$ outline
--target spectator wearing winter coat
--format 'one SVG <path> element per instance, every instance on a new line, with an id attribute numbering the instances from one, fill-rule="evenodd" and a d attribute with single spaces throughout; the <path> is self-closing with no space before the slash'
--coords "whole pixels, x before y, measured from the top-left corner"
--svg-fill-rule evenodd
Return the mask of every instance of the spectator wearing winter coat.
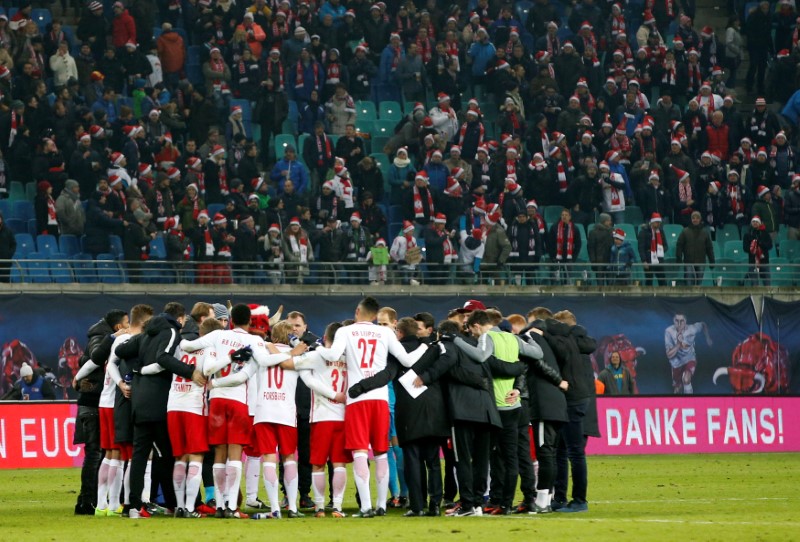
<path id="1" fill-rule="evenodd" d="M 606 269 L 610 260 L 611 254 L 611 250 L 614 245 L 612 219 L 610 215 L 606 213 L 601 213 L 597 223 L 593 229 L 588 233 L 587 240 L 587 245 L 589 260 L 593 265 L 593 269 L 598 283 L 602 285 L 606 284 Z"/>
<path id="2" fill-rule="evenodd" d="M 631 272 L 632 265 L 635 261 L 635 253 L 629 242 L 627 242 L 624 230 L 619 229 L 615 229 L 612 234 L 613 244 L 610 251 L 606 277 L 609 284 L 624 285 L 630 284 Z"/>
<path id="3" fill-rule="evenodd" d="M 685 227 L 680 234 L 676 243 L 676 264 L 684 263 L 684 274 L 687 286 L 698 286 L 702 283 L 705 263 L 707 263 L 713 267 L 715 260 L 711 235 L 703 224 L 701 212 L 696 211 L 691 214 L 691 224 Z"/>
<path id="4" fill-rule="evenodd" d="M 760 280 L 765 287 L 770 285 L 769 251 L 773 248 L 773 242 L 771 236 L 765 229 L 761 219 L 758 215 L 751 216 L 750 228 L 743 237 L 743 249 L 748 255 L 749 269 L 745 279 L 746 284 L 758 286 Z"/>
<path id="5" fill-rule="evenodd" d="M 350 124 L 354 125 L 357 118 L 357 113 L 353 99 L 347 92 L 346 86 L 341 83 L 336 85 L 334 94 L 325 105 L 326 113 L 326 117 L 330 126 L 329 133 L 336 135 L 344 135 L 346 132 L 346 127 Z"/>
<path id="6" fill-rule="evenodd" d="M 63 41 L 59 43 L 57 52 L 49 60 L 49 65 L 54 77 L 54 84 L 57 86 L 65 86 L 70 78 L 78 79 L 78 72 L 75 60 L 69 53 L 69 45 L 67 41 Z"/>
<path id="7" fill-rule="evenodd" d="M 124 48 L 127 43 L 137 43 L 137 38 L 136 25 L 132 16 L 124 6 L 122 2 L 118 1 L 113 4 L 112 8 L 114 15 L 112 22 L 112 44 L 118 49 L 118 53 Z"/>
<path id="8" fill-rule="evenodd" d="M 508 237 L 505 229 L 501 223 L 503 217 L 498 213 L 494 213 L 486 216 L 486 222 L 488 229 L 486 235 L 485 247 L 481 265 L 481 272 L 485 271 L 489 273 L 490 280 L 500 280 L 503 284 L 506 280 L 505 267 L 507 262 L 512 251 L 512 245 Z"/>
<path id="9" fill-rule="evenodd" d="M 80 200 L 80 190 L 79 183 L 72 179 L 68 179 L 63 190 L 56 200 L 56 213 L 59 226 L 59 231 L 61 235 L 69 234 L 78 237 L 84 234 L 85 212 Z"/>
<path id="10" fill-rule="evenodd" d="M 645 282 L 645 286 L 651 281 L 653 286 L 666 285 L 666 273 L 662 265 L 665 261 L 668 248 L 668 244 L 667 237 L 664 233 L 661 227 L 662 223 L 662 219 L 661 215 L 654 213 L 649 220 L 649 224 L 644 224 L 640 229 L 638 239 L 638 246 L 640 261 L 644 264 Z"/>
<path id="11" fill-rule="evenodd" d="M 632 395 L 636 394 L 635 385 L 630 372 L 622 362 L 619 352 L 612 352 L 609 365 L 602 369 L 598 376 L 598 380 L 604 384 L 605 389 L 604 394 L 613 396 L 620 395 Z"/>
<path id="12" fill-rule="evenodd" d="M 162 67 L 166 84 L 171 88 L 174 88 L 180 77 L 180 73 L 183 71 L 186 59 L 186 45 L 181 35 L 172 29 L 172 25 L 168 22 L 162 23 L 162 33 L 156 41 L 156 46 L 158 54 Z"/>
<path id="13" fill-rule="evenodd" d="M 791 189 L 784 192 L 784 222 L 788 228 L 787 237 L 791 240 L 800 240 L 800 174 L 796 174 L 792 179 L 791 185 Z"/>

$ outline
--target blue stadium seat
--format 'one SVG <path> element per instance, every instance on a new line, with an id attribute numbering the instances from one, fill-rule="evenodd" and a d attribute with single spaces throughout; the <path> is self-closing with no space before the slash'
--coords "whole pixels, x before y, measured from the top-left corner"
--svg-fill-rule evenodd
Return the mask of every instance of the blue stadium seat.
<path id="1" fill-rule="evenodd" d="M 14 234 L 28 234 L 27 226 L 27 222 L 19 219 L 13 218 L 4 218 L 5 222 L 7 226 L 11 229 Z"/>
<path id="2" fill-rule="evenodd" d="M 37 220 L 35 219 L 31 219 L 27 220 L 27 226 L 26 231 L 35 238 L 38 234 Z"/>
<path id="3" fill-rule="evenodd" d="M 379 168 L 385 180 L 388 174 L 390 165 L 391 163 L 387 155 L 381 152 L 375 152 L 370 155 L 376 162 L 377 167 Z"/>
<path id="4" fill-rule="evenodd" d="M 725 259 L 729 259 L 735 262 L 746 262 L 748 258 L 746 253 L 744 251 L 742 241 L 738 240 L 729 240 L 724 243 L 723 255 Z"/>
<path id="5" fill-rule="evenodd" d="M 518 0 L 514 6 L 515 14 L 518 21 L 524 25 L 525 25 L 527 20 L 528 14 L 533 5 L 533 3 L 529 0 Z M 529 48 L 529 52 L 531 51 Z"/>
<path id="6" fill-rule="evenodd" d="M 299 134 L 297 140 L 297 154 L 298 160 L 304 164 L 308 167 L 303 156 L 303 152 L 305 141 L 312 135 L 308 134 Z M 335 147 L 333 143 L 331 143 L 333 149 Z"/>
<path id="7" fill-rule="evenodd" d="M 28 258 L 30 254 L 35 253 L 35 245 L 33 237 L 27 233 L 19 233 L 14 235 L 17 245 L 14 257 L 16 259 L 23 259 Z"/>
<path id="8" fill-rule="evenodd" d="M 9 188 L 9 199 L 13 202 L 26 199 L 26 194 L 24 186 L 21 182 L 17 181 L 11 181 Z"/>
<path id="9" fill-rule="evenodd" d="M 373 122 L 373 126 L 372 137 L 383 137 L 390 138 L 394 133 L 394 128 L 396 124 L 396 121 L 388 120 L 381 119 Z"/>
<path id="10" fill-rule="evenodd" d="M 117 260 L 124 260 L 124 249 L 122 240 L 120 236 L 116 235 L 109 235 L 110 250 Z"/>
<path id="11" fill-rule="evenodd" d="M 67 234 L 62 234 L 59 238 L 59 252 L 63 253 L 70 257 L 80 253 L 80 245 L 78 239 L 75 235 Z"/>
<path id="12" fill-rule="evenodd" d="M 149 244 L 149 254 L 151 259 L 164 260 L 167 258 L 165 243 L 163 237 L 157 237 L 151 240 Z"/>
<path id="13" fill-rule="evenodd" d="M 252 111 L 250 103 L 248 100 L 240 99 L 231 99 L 231 108 L 238 106 L 242 108 L 243 120 L 248 121 L 252 121 Z"/>
<path id="14" fill-rule="evenodd" d="M 31 20 L 36 23 L 41 33 L 45 33 L 45 30 L 48 24 L 52 23 L 52 15 L 49 9 L 33 9 L 31 12 Z"/>
<path id="15" fill-rule="evenodd" d="M 6 220 L 13 217 L 10 216 L 12 207 L 10 199 L 0 199 L 0 213 Z"/>
<path id="16" fill-rule="evenodd" d="M 81 283 L 96 283 L 98 282 L 93 260 L 90 255 L 81 253 L 76 255 L 70 263 L 76 282 Z"/>
<path id="17" fill-rule="evenodd" d="M 200 64 L 186 64 L 186 75 L 188 80 L 194 85 L 204 85 L 204 78 Z"/>
<path id="18" fill-rule="evenodd" d="M 47 262 L 49 275 L 54 283 L 70 283 L 75 282 L 68 262 L 62 259 L 57 259 L 59 260 Z"/>
<path id="19" fill-rule="evenodd" d="M 220 212 L 225 208 L 224 204 L 214 203 L 216 204 L 212 204 L 208 205 L 207 211 L 210 219 L 213 220 L 214 215 Z"/>
<path id="20" fill-rule="evenodd" d="M 717 237 L 717 241 L 721 243 L 724 246 L 727 241 L 736 240 L 741 240 L 739 226 L 735 224 L 725 224 L 722 229 L 718 232 Z"/>
<path id="21" fill-rule="evenodd" d="M 187 52 L 187 65 L 195 65 L 200 66 L 204 61 L 207 54 L 208 50 L 205 46 L 200 45 L 196 46 L 189 46 Z"/>
<path id="22" fill-rule="evenodd" d="M 36 183 L 30 182 L 25 184 L 26 199 L 30 201 L 34 201 L 36 196 L 37 188 Z M 56 98 L 52 94 L 53 100 Z M 50 105 L 52 106 L 52 102 Z"/>
<path id="23" fill-rule="evenodd" d="M 291 145 L 297 150 L 298 146 L 295 138 L 293 135 L 285 134 L 278 134 L 275 139 L 275 152 L 278 159 L 282 158 L 285 151 L 286 146 Z"/>
<path id="24" fill-rule="evenodd" d="M 21 261 L 23 267 L 25 282 L 36 283 L 52 283 L 48 269 L 48 263 L 50 262 L 45 261 L 45 255 L 36 252 L 28 253 L 28 259 Z"/>
<path id="25" fill-rule="evenodd" d="M 104 259 L 99 259 L 94 262 L 98 280 L 99 282 L 109 284 L 120 284 L 125 282 L 125 275 L 118 263 L 112 260 Z M 101 254 L 97 257 L 100 258 Z"/>
<path id="26" fill-rule="evenodd" d="M 31 202 L 24 199 L 13 202 L 13 209 L 12 213 L 13 217 L 27 222 L 28 220 L 35 219 L 35 215 L 34 206 L 32 202 Z"/>
<path id="27" fill-rule="evenodd" d="M 39 235 L 36 239 L 36 243 L 38 252 L 42 253 L 46 257 L 52 257 L 52 255 L 59 252 L 58 245 L 56 238 L 52 235 Z"/>
<path id="28" fill-rule="evenodd" d="M 800 256 L 800 240 L 788 240 L 788 239 L 781 242 L 780 247 L 780 251 L 781 257 L 787 258 L 790 261 L 796 261 Z"/>

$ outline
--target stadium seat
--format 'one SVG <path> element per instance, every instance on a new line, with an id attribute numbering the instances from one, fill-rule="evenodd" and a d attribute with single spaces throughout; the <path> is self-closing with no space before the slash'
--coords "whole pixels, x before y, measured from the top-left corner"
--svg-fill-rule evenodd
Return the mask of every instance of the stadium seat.
<path id="1" fill-rule="evenodd" d="M 48 270 L 48 263 L 45 259 L 45 255 L 35 252 L 28 253 L 28 258 L 21 262 L 24 272 L 24 276 L 25 282 L 36 283 L 48 283 L 52 282 Z"/>
<path id="2" fill-rule="evenodd" d="M 355 101 L 356 111 L 356 116 L 357 120 L 377 120 L 377 113 L 376 108 L 374 103 L 370 101 Z"/>
<path id="3" fill-rule="evenodd" d="M 33 9 L 30 16 L 31 20 L 37 25 L 41 33 L 44 34 L 46 31 L 46 26 L 52 22 L 52 15 L 49 9 Z"/>
<path id="4" fill-rule="evenodd" d="M 373 137 L 383 137 L 390 138 L 394 133 L 394 127 L 396 124 L 396 122 L 389 120 L 382 120 L 384 119 L 373 122 L 373 131 L 372 133 Z"/>
<path id="5" fill-rule="evenodd" d="M 14 218 L 7 218 L 4 219 L 7 226 L 11 229 L 14 234 L 26 234 L 30 235 L 27 229 L 27 225 L 26 221 L 21 220 Z"/>
<path id="6" fill-rule="evenodd" d="M 556 223 L 560 220 L 561 212 L 563 211 L 563 207 L 558 205 L 545 206 L 544 210 L 543 217 L 546 223 L 549 226 Z"/>
<path id="7" fill-rule="evenodd" d="M 514 5 L 514 9 L 516 16 L 517 20 L 525 26 L 527 20 L 528 14 L 533 5 L 533 3 L 529 0 L 518 0 Z"/>
<path id="8" fill-rule="evenodd" d="M 279 159 L 283 158 L 284 153 L 285 149 L 288 145 L 292 145 L 297 150 L 298 146 L 295 138 L 293 135 L 285 134 L 278 134 L 275 139 L 275 150 L 277 158 Z"/>
<path id="9" fill-rule="evenodd" d="M 633 205 L 625 207 L 625 216 L 626 222 L 635 225 L 642 224 L 644 221 L 643 217 L 643 213 L 640 207 Z"/>
<path id="10" fill-rule="evenodd" d="M 308 134 L 300 134 L 297 139 L 297 152 L 298 160 L 308 167 L 303 156 L 303 152 L 305 141 L 312 135 Z M 334 146 L 332 142 L 332 149 Z"/>
<path id="11" fill-rule="evenodd" d="M 38 234 L 37 221 L 36 219 L 31 219 L 27 220 L 27 226 L 26 231 L 35 238 Z"/>
<path id="12" fill-rule="evenodd" d="M 109 242 L 111 254 L 115 255 L 115 259 L 124 260 L 124 249 L 122 239 L 119 235 L 109 235 Z"/>
<path id="13" fill-rule="evenodd" d="M 187 56 L 186 65 L 194 65 L 201 66 L 204 61 L 207 54 L 208 50 L 205 46 L 201 45 L 194 46 L 189 46 L 187 52 Z"/>
<path id="14" fill-rule="evenodd" d="M 376 162 L 377 167 L 379 168 L 385 180 L 388 174 L 390 165 L 390 161 L 387 155 L 381 152 L 375 152 L 370 155 Z"/>
<path id="15" fill-rule="evenodd" d="M 22 200 L 14 201 L 13 206 L 13 212 L 12 210 L 13 217 L 27 222 L 28 220 L 35 219 L 35 213 L 33 203 L 24 199 L 24 195 Z"/>
<path id="16" fill-rule="evenodd" d="M 13 217 L 9 216 L 12 208 L 10 199 L 0 199 L 0 213 L 6 220 Z"/>
<path id="17" fill-rule="evenodd" d="M 56 238 L 52 235 L 38 235 L 36 241 L 37 251 L 42 254 L 46 257 L 52 257 L 52 255 L 59 252 L 58 245 Z"/>
<path id="18" fill-rule="evenodd" d="M 25 191 L 26 195 L 25 199 L 33 202 L 35 199 L 37 188 L 36 183 L 30 182 L 25 184 Z"/>
<path id="19" fill-rule="evenodd" d="M 75 256 L 76 254 L 80 253 L 80 245 L 77 237 L 73 235 L 69 234 L 62 234 L 59 238 L 59 252 L 65 254 L 69 257 Z"/>
<path id="20" fill-rule="evenodd" d="M 21 200 L 25 200 L 26 196 L 24 185 L 18 181 L 12 181 L 9 186 L 9 199 L 12 203 Z"/>
<path id="21" fill-rule="evenodd" d="M 112 260 L 103 259 L 99 259 L 94 262 L 98 281 L 102 283 L 113 284 L 120 284 L 125 282 L 125 276 L 123 271 L 120 267 L 118 263 Z"/>
<path id="22" fill-rule="evenodd" d="M 70 283 L 75 282 L 68 262 L 63 259 L 53 260 L 54 261 L 47 262 L 48 270 L 52 282 L 59 283 Z"/>
<path id="23" fill-rule="evenodd" d="M 356 131 L 362 133 L 371 135 L 375 129 L 375 125 L 377 121 L 373 119 L 364 119 L 358 118 L 355 123 Z"/>
<path id="24" fill-rule="evenodd" d="M 401 205 L 390 205 L 387 217 L 387 221 L 391 224 L 401 224 L 403 220 L 403 213 Z M 390 231 L 390 236 L 394 235 L 392 232 L 395 230 L 392 228 Z"/>
<path id="25" fill-rule="evenodd" d="M 788 258 L 779 257 L 770 259 L 771 286 L 786 287 L 793 286 L 796 282 L 796 267 L 790 264 Z"/>
<path id="26" fill-rule="evenodd" d="M 208 205 L 207 210 L 210 219 L 213 220 L 214 215 L 215 215 L 223 210 L 225 206 L 224 204 L 214 203 L 216 204 L 212 204 Z"/>
<path id="27" fill-rule="evenodd" d="M 379 120 L 391 121 L 395 124 L 402 118 L 402 114 L 399 103 L 394 101 L 384 101 L 380 103 L 379 114 Z"/>
<path id="28" fill-rule="evenodd" d="M 97 276 L 94 265 L 90 255 L 81 253 L 75 256 L 70 263 L 76 282 L 81 283 L 98 283 Z"/>
<path id="29" fill-rule="evenodd" d="M 625 223 L 615 224 L 615 228 L 621 229 L 625 232 L 626 236 L 626 240 L 630 243 L 635 252 L 638 252 L 637 247 L 637 235 L 636 228 L 633 224 Z"/>
<path id="30" fill-rule="evenodd" d="M 14 259 L 23 259 L 27 258 L 32 254 L 36 253 L 35 245 L 33 237 L 27 233 L 19 233 L 14 235 L 17 244 L 16 251 L 14 255 Z"/>
<path id="31" fill-rule="evenodd" d="M 781 242 L 780 247 L 780 256 L 786 258 L 790 261 L 794 261 L 800 258 L 800 240 L 788 240 L 788 239 Z"/>
<path id="32" fill-rule="evenodd" d="M 164 260 L 167 258 L 165 243 L 163 237 L 157 237 L 151 240 L 149 244 L 149 254 L 151 259 Z"/>
<path id="33" fill-rule="evenodd" d="M 740 240 L 730 240 L 725 242 L 724 246 L 723 255 L 725 259 L 729 259 L 735 262 L 746 262 L 748 259 L 747 255 L 744 251 L 742 241 Z"/>
<path id="34" fill-rule="evenodd" d="M 675 224 L 663 224 L 662 226 L 665 235 L 667 239 L 667 244 L 668 248 L 667 253 L 668 256 L 674 256 L 676 251 L 678 237 L 683 230 L 683 226 Z"/>
<path id="35" fill-rule="evenodd" d="M 739 228 L 736 224 L 725 224 L 722 229 L 718 231 L 717 240 L 719 242 L 724 246 L 727 241 L 734 240 L 741 240 Z"/>
<path id="36" fill-rule="evenodd" d="M 404 115 L 408 115 L 412 113 L 416 102 L 412 101 L 407 101 L 405 102 L 404 103 Z"/>

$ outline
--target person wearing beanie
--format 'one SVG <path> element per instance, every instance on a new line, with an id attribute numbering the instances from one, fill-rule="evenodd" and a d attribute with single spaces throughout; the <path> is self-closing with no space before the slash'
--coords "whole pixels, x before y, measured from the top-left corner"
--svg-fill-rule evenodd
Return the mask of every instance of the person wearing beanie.
<path id="1" fill-rule="evenodd" d="M 490 284 L 497 284 L 504 285 L 506 282 L 506 265 L 512 250 L 512 245 L 509 239 L 505 227 L 505 223 L 499 210 L 486 215 L 485 222 L 487 229 L 485 237 L 485 247 L 481 265 L 481 273 L 485 272 L 489 280 Z"/>
<path id="2" fill-rule="evenodd" d="M 762 220 L 759 215 L 753 215 L 750 220 L 750 227 L 744 235 L 742 239 L 744 253 L 747 253 L 750 266 L 745 277 L 745 285 L 758 286 L 761 282 L 765 286 L 770 286 L 770 268 L 769 263 L 770 257 L 769 252 L 774 246 L 772 238 L 765 228 Z"/>
<path id="3" fill-rule="evenodd" d="M 772 191 L 766 186 L 762 185 L 758 185 L 755 190 L 756 194 L 756 199 L 752 205 L 751 209 L 750 216 L 760 216 L 762 229 L 769 234 L 773 242 L 777 241 L 777 236 L 781 214 L 780 209 L 774 204 Z"/>
<path id="4" fill-rule="evenodd" d="M 617 228 L 612 231 L 612 244 L 609 255 L 609 262 L 607 266 L 608 276 L 608 283 L 615 285 L 629 285 L 631 282 L 631 272 L 632 266 L 635 261 L 635 253 L 629 242 L 626 238 L 626 234 L 624 230 Z"/>
<path id="5" fill-rule="evenodd" d="M 0 400 L 29 401 L 55 400 L 55 392 L 52 385 L 48 379 L 44 378 L 42 369 L 38 368 L 34 370 L 27 362 L 23 362 L 19 372 L 20 379 L 13 384 L 12 388 L 3 395 Z"/>
<path id="6" fill-rule="evenodd" d="M 638 236 L 638 247 L 640 260 L 644 265 L 645 280 L 643 285 L 646 286 L 650 283 L 654 286 L 662 285 L 666 287 L 666 272 L 661 264 L 665 262 L 668 249 L 668 242 L 667 237 L 662 229 L 662 219 L 661 215 L 657 213 L 653 213 L 649 219 L 649 226 L 643 226 L 640 230 Z"/>

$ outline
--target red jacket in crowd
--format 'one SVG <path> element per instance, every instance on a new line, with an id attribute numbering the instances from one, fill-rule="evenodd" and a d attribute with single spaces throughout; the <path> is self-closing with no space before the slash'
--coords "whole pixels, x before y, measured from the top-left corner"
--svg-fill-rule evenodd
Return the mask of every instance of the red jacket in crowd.
<path id="1" fill-rule="evenodd" d="M 112 24 L 112 35 L 113 45 L 118 48 L 124 47 L 127 42 L 137 43 L 135 21 L 126 8 L 119 16 L 114 17 Z"/>
<path id="2" fill-rule="evenodd" d="M 707 151 L 713 154 L 715 150 L 719 155 L 722 161 L 727 161 L 729 158 L 729 135 L 730 133 L 729 126 L 725 124 L 716 127 L 710 122 L 706 128 L 708 143 Z"/>

